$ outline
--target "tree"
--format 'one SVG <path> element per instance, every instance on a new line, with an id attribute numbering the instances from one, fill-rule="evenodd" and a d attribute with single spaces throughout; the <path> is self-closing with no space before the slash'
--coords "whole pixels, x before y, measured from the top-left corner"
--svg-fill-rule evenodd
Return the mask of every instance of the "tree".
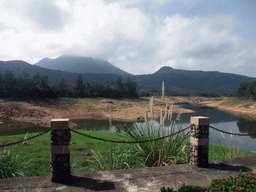
<path id="1" fill-rule="evenodd" d="M 65 86 L 66 82 L 65 79 L 63 79 L 59 82 L 58 87 L 59 91 L 61 96 L 66 96 L 67 95 L 66 92 Z"/>
<path id="2" fill-rule="evenodd" d="M 83 97 L 84 95 L 84 89 L 83 80 L 81 75 L 79 75 L 77 79 L 75 84 L 76 86 L 76 95 L 79 97 Z"/>
<path id="3" fill-rule="evenodd" d="M 40 80 L 39 89 L 40 87 L 41 96 L 39 97 L 47 98 L 54 97 L 55 95 L 53 91 L 49 85 L 48 76 L 44 76 L 39 78 Z"/>
<path id="4" fill-rule="evenodd" d="M 33 96 L 31 94 L 31 90 L 33 82 L 30 78 L 29 80 L 30 74 L 28 72 L 24 72 L 24 70 L 20 76 L 19 76 L 18 80 L 19 84 L 16 90 L 14 91 L 16 92 L 15 95 L 17 97 L 29 97 Z"/>
<path id="5" fill-rule="evenodd" d="M 245 97 L 245 95 L 247 88 L 249 84 L 248 82 L 242 82 L 240 85 L 240 86 L 236 94 L 238 98 L 239 97 L 240 98 Z"/>
<path id="6" fill-rule="evenodd" d="M 245 93 L 245 97 L 247 98 L 256 99 L 256 81 L 255 81 L 253 82 L 252 82 L 248 85 L 246 90 Z"/>
<path id="7" fill-rule="evenodd" d="M 16 78 L 15 77 L 14 73 L 11 71 L 5 71 L 4 75 L 3 76 L 3 90 L 6 94 L 8 96 L 13 96 L 14 94 L 15 88 L 16 90 L 17 82 L 18 82 Z"/>
<path id="8" fill-rule="evenodd" d="M 137 83 L 132 81 L 130 77 L 127 77 L 127 80 L 125 84 L 125 88 L 127 89 L 127 94 L 131 97 L 136 97 L 138 96 L 137 87 Z"/>
<path id="9" fill-rule="evenodd" d="M 102 83 L 101 82 L 97 82 L 95 86 L 97 86 L 95 88 L 96 94 L 95 92 L 95 96 L 100 97 L 104 97 L 105 92 L 104 94 L 105 90 L 105 89 Z"/>
<path id="10" fill-rule="evenodd" d="M 3 77 L 1 73 L 0 74 L 0 97 L 3 96 Z"/>
<path id="11" fill-rule="evenodd" d="M 118 95 L 116 96 L 121 97 L 123 97 L 125 94 L 124 82 L 123 84 L 122 81 L 123 80 L 122 76 L 119 76 L 116 81 L 117 91 L 118 89 Z"/>

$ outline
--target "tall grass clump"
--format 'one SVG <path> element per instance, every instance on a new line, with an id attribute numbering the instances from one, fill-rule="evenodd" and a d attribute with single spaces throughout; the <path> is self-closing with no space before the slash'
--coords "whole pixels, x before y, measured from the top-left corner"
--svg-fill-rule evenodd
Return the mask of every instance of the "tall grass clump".
<path id="1" fill-rule="evenodd" d="M 174 164 L 181 164 L 189 163 L 189 158 L 190 154 L 189 149 L 189 143 L 188 139 L 190 135 L 190 132 L 183 132 L 160 140 L 142 143 L 135 144 L 136 148 L 139 153 L 142 158 L 143 156 L 145 166 L 149 167 L 154 166 L 160 166 Z M 170 125 L 168 128 L 167 133 L 164 129 L 164 125 L 167 115 L 167 106 L 163 116 L 161 110 L 160 117 L 160 124 L 158 128 L 154 128 L 152 122 L 150 126 L 150 124 L 146 123 L 146 127 L 138 128 L 135 123 L 135 129 L 123 126 L 123 132 L 135 141 L 139 141 L 143 140 L 154 139 L 167 135 L 169 135 L 177 131 L 181 130 L 181 126 L 177 129 L 175 129 L 175 125 L 176 119 L 172 118 L 170 121 Z M 177 115 L 180 116 L 180 114 Z"/>
<path id="2" fill-rule="evenodd" d="M 141 168 L 145 167 L 144 165 L 140 163 L 142 161 L 140 156 L 135 147 L 130 144 L 119 144 L 116 143 L 112 144 L 111 142 L 110 147 L 110 151 L 109 160 L 105 160 L 105 159 L 100 153 L 98 154 L 93 150 L 91 150 L 93 158 L 97 162 L 99 166 L 98 169 L 93 169 L 92 167 L 91 171 L 96 171 L 103 170 L 101 171 L 109 170 L 124 169 L 137 168 Z M 112 125 L 111 122 L 111 108 L 110 106 L 110 110 L 109 129 L 110 129 Z M 118 126 L 115 126 L 116 131 L 120 132 L 121 129 L 119 124 Z"/>
<path id="3" fill-rule="evenodd" d="M 5 178 L 25 177 L 31 176 L 32 174 L 29 170 L 29 164 L 32 159 L 28 161 L 24 161 L 26 160 L 21 156 L 18 155 L 14 156 L 12 151 L 9 149 L 7 149 L 5 148 L 0 150 L 0 179 Z"/>
<path id="4" fill-rule="evenodd" d="M 132 168 L 137 168 L 157 166 L 164 166 L 172 164 L 184 164 L 189 163 L 190 153 L 189 148 L 190 144 L 188 140 L 191 132 L 187 131 L 160 140 L 141 143 L 131 144 L 115 144 L 114 150 L 112 151 L 110 156 L 111 160 L 110 162 L 105 161 L 103 157 L 97 154 L 93 151 L 93 155 L 95 159 L 99 164 L 101 170 Z M 176 119 L 171 117 L 173 116 L 170 113 L 172 109 L 172 105 L 167 112 L 168 106 L 166 104 L 165 114 L 160 113 L 161 118 L 161 122 L 158 128 L 153 127 L 153 119 L 154 115 L 153 104 L 153 96 L 150 100 L 150 105 L 151 115 L 152 119 L 150 124 L 148 118 L 148 113 L 146 110 L 145 119 L 145 125 L 139 129 L 135 123 L 133 127 L 129 127 L 126 125 L 119 125 L 118 128 L 123 133 L 127 135 L 131 140 L 136 141 L 146 140 L 151 139 L 155 139 L 167 135 L 171 134 L 182 129 L 181 125 L 177 130 L 175 126 Z M 167 133 L 164 129 L 164 124 L 167 117 L 167 113 L 171 124 L 169 125 Z M 182 114 L 178 114 L 179 117 Z"/>

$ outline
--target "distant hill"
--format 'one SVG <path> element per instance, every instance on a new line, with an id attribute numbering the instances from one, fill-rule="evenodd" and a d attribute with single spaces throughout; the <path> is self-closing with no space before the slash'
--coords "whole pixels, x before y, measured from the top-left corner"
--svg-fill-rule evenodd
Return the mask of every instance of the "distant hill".
<path id="1" fill-rule="evenodd" d="M 165 66 L 161 68 L 156 72 L 154 73 L 155 75 L 162 74 L 166 74 L 175 72 L 179 71 L 177 69 L 173 69 L 172 67 Z"/>
<path id="2" fill-rule="evenodd" d="M 164 66 L 153 74 L 147 75 L 142 75 L 134 77 L 136 81 L 142 85 L 145 85 L 147 90 L 150 90 L 150 86 L 151 88 L 160 90 L 157 92 L 161 93 L 161 89 L 162 81 L 164 81 L 166 87 L 170 89 L 177 88 L 181 88 L 181 91 L 187 91 L 191 93 L 199 92 L 203 93 L 210 92 L 221 94 L 228 94 L 236 92 L 240 85 L 243 81 L 247 82 L 256 81 L 256 78 L 233 74 L 217 72 L 215 71 L 193 71 L 177 69 L 174 69 L 170 67 Z"/>
<path id="3" fill-rule="evenodd" d="M 61 81 L 61 79 L 66 79 L 64 80 L 68 83 L 75 83 L 76 80 L 79 75 L 82 75 L 84 82 L 89 82 L 89 83 L 101 81 L 102 83 L 105 82 L 109 82 L 114 81 L 120 76 L 117 74 L 104 73 L 106 74 L 89 73 L 83 74 L 66 72 L 58 70 L 53 70 L 40 67 L 33 65 L 30 64 L 21 60 L 14 60 L 12 61 L 0 61 L 0 73 L 4 74 L 5 71 L 12 71 L 17 77 L 21 75 L 24 72 L 28 73 L 31 77 L 38 74 L 41 76 L 48 76 L 48 78 L 49 82 L 53 83 L 57 83 Z M 124 74 L 123 78 L 126 78 Z M 130 76 L 132 75 L 127 75 Z"/>
<path id="4" fill-rule="evenodd" d="M 165 66 L 153 74 L 144 75 L 122 75 L 124 82 L 128 76 L 130 77 L 132 81 L 136 81 L 140 88 L 147 90 L 152 93 L 162 94 L 161 93 L 162 80 L 165 82 L 166 91 L 166 95 L 179 94 L 183 94 L 190 93 L 188 94 L 204 93 L 211 92 L 220 94 L 228 94 L 236 92 L 243 81 L 248 82 L 256 81 L 256 78 L 248 77 L 240 75 L 231 74 L 227 73 L 200 71 L 190 71 L 186 70 L 174 69 L 170 67 Z M 71 72 L 67 72 L 59 70 L 53 70 L 36 66 L 20 60 L 13 61 L 0 61 L 0 73 L 4 73 L 5 70 L 12 71 L 18 76 L 22 74 L 23 71 L 29 73 L 31 77 L 37 74 L 41 76 L 48 76 L 49 82 L 53 83 L 57 83 L 61 81 L 61 79 L 65 79 L 67 83 L 74 83 L 79 75 L 82 75 L 84 82 L 94 83 L 100 82 L 104 83 L 113 81 L 115 82 L 120 75 L 111 73 L 83 73 L 85 74 Z M 96 59 L 90 60 L 93 62 L 106 62 L 101 64 L 104 66 L 113 65 L 104 60 Z M 42 61 L 52 60 L 48 58 L 46 58 Z"/>
<path id="5" fill-rule="evenodd" d="M 80 74 L 87 73 L 105 73 L 123 75 L 131 75 L 108 62 L 107 60 L 89 57 L 84 57 L 72 56 L 64 55 L 54 59 L 45 58 L 34 64 L 36 66 L 38 66 L 44 68 L 55 70 L 59 70 L 67 72 L 78 73 L 82 73 Z"/>

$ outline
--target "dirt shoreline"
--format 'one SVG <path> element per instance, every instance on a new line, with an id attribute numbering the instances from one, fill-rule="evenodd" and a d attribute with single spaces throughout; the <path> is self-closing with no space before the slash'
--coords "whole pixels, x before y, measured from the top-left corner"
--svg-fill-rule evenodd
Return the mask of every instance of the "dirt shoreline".
<path id="1" fill-rule="evenodd" d="M 212 107 L 213 108 L 230 113 L 237 116 L 241 116 L 245 118 L 250 119 L 256 120 L 256 101 L 252 100 L 241 100 L 234 98 L 223 97 L 221 98 L 214 98 L 196 97 L 192 98 L 182 97 L 184 98 L 178 97 L 180 98 L 179 102 L 188 102 L 195 105 Z"/>
<path id="2" fill-rule="evenodd" d="M 58 99 L 25 101 L 14 101 L 7 99 L 0 99 L 0 119 L 4 119 L 8 118 L 14 120 L 27 122 L 31 122 L 40 126 L 49 127 L 51 119 L 56 118 L 83 119 L 87 119 L 110 120 L 110 106 L 111 108 L 111 117 L 112 121 L 122 121 L 127 122 L 144 121 L 146 111 L 148 111 L 148 118 L 151 119 L 151 116 L 149 104 L 149 97 L 144 97 L 137 99 L 121 99 L 97 98 L 69 99 L 71 98 Z M 166 104 L 171 105 L 177 103 L 178 100 L 176 98 L 168 97 L 164 101 L 161 99 L 154 98 L 154 119 L 160 118 L 160 110 L 165 111 Z M 181 109 L 181 107 L 177 105 L 173 105 L 172 113 L 193 113 L 194 111 L 187 109 Z"/>
<path id="3" fill-rule="evenodd" d="M 13 120 L 29 122 L 49 128 L 51 119 L 55 118 L 84 119 L 110 120 L 110 106 L 111 108 L 111 119 L 114 121 L 122 121 L 127 122 L 144 121 L 146 111 L 148 111 L 148 118 L 152 119 L 149 104 L 150 97 L 144 97 L 137 99 L 122 99 L 96 98 L 73 99 L 67 98 L 43 100 L 14 101 L 9 99 L 0 99 L 0 119 L 6 119 L 8 118 Z M 200 97 L 166 97 L 164 101 L 160 98 L 154 98 L 154 119 L 160 118 L 160 110 L 165 111 L 166 104 L 171 105 L 183 102 L 187 102 L 194 105 L 208 106 L 237 115 L 249 116 L 251 118 L 256 119 L 256 102 L 250 100 L 241 102 L 233 101 L 228 98 L 223 98 L 219 100 Z M 183 109 L 178 105 L 173 105 L 172 113 L 193 113 L 194 111 L 187 109 Z"/>

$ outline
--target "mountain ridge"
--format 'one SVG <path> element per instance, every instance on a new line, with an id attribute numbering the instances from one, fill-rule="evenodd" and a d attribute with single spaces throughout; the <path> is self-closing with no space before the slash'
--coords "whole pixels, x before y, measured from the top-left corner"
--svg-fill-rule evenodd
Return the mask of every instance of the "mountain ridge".
<path id="1" fill-rule="evenodd" d="M 81 73 L 112 73 L 122 75 L 130 75 L 132 74 L 126 72 L 110 63 L 106 60 L 97 58 L 77 56 L 67 55 L 63 55 L 54 59 L 49 59 L 45 58 L 34 64 L 36 66 L 54 70 L 59 70 L 67 72 Z"/>
<path id="2" fill-rule="evenodd" d="M 136 81 L 140 88 L 153 92 L 161 93 L 162 80 L 165 82 L 166 94 L 174 94 L 173 88 L 181 89 L 193 94 L 198 92 L 201 93 L 209 92 L 213 92 L 221 94 L 230 94 L 237 90 L 243 81 L 247 82 L 256 81 L 256 78 L 239 75 L 235 74 L 218 72 L 214 71 L 192 71 L 186 70 L 176 69 L 166 66 L 164 66 L 153 74 L 139 75 L 120 75 L 124 78 L 130 77 L 132 81 Z M 0 61 L 0 73 L 4 74 L 5 70 L 13 71 L 16 76 L 22 75 L 23 70 L 32 76 L 38 74 L 41 76 L 48 76 L 49 83 L 57 83 L 64 79 L 68 83 L 74 83 L 79 75 L 81 75 L 85 83 L 100 82 L 104 83 L 109 82 L 116 81 L 120 74 L 108 73 L 83 73 L 85 74 L 71 72 L 67 72 L 59 70 L 55 70 L 44 68 L 34 65 L 32 65 L 24 61 L 20 60 L 14 60 L 10 61 Z M 43 58 L 47 60 L 50 59 Z"/>

